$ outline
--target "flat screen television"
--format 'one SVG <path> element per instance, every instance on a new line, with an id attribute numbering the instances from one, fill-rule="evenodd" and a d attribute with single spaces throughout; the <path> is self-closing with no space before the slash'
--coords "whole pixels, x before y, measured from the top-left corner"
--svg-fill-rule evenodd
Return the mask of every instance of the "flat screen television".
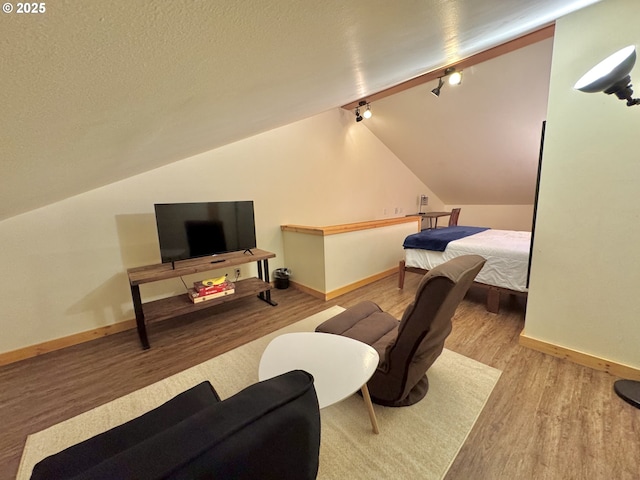
<path id="1" fill-rule="evenodd" d="M 232 201 L 228 202 L 170 203 L 154 205 L 161 257 L 163 263 L 173 262 L 188 259 L 256 248 L 256 240 L 253 201 Z"/>

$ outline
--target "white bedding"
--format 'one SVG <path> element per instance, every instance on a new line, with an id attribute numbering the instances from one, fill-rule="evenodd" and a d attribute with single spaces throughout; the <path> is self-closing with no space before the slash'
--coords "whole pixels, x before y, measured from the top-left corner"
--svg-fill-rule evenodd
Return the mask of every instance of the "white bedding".
<path id="1" fill-rule="evenodd" d="M 429 270 L 457 256 L 468 254 L 477 254 L 483 256 L 487 261 L 475 279 L 476 282 L 522 292 L 527 292 L 526 284 L 531 236 L 530 232 L 499 230 L 490 229 L 449 243 L 444 252 L 416 249 L 405 249 L 405 263 L 407 267 L 414 267 Z"/>

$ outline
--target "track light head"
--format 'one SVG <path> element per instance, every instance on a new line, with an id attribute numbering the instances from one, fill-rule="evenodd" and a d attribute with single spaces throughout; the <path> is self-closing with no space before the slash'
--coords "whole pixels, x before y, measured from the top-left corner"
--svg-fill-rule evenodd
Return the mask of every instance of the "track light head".
<path id="1" fill-rule="evenodd" d="M 369 103 L 368 105 L 367 103 L 365 112 L 363 113 L 363 117 L 367 119 L 371 118 L 372 116 L 372 114 Z"/>
<path id="2" fill-rule="evenodd" d="M 449 80 L 448 80 L 450 85 L 460 85 L 462 80 L 462 76 L 461 72 L 455 72 L 455 71 L 449 76 Z"/>
<path id="3" fill-rule="evenodd" d="M 455 67 L 447 67 L 444 72 L 444 76 L 449 76 L 448 81 L 450 85 L 458 85 L 461 83 L 462 77 L 462 72 L 457 71 Z"/>
<path id="4" fill-rule="evenodd" d="M 363 120 L 363 118 L 360 113 L 360 109 L 358 106 L 355 111 L 356 118 L 356 122 L 359 122 Z"/>
<path id="5" fill-rule="evenodd" d="M 431 90 L 431 92 L 434 96 L 439 97 L 441 88 L 444 84 L 444 81 L 442 77 L 439 77 L 439 82 L 437 87 Z"/>

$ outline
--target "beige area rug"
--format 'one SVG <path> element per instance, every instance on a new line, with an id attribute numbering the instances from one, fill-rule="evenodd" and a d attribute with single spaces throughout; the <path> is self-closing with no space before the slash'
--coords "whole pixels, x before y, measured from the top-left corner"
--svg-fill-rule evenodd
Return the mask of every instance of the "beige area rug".
<path id="1" fill-rule="evenodd" d="M 321 410 L 322 436 L 319 479 L 360 479 L 383 478 L 406 479 L 441 479 L 446 473 L 464 442 L 500 376 L 500 371 L 445 349 L 429 371 L 430 388 L 426 397 L 416 405 L 400 408 L 374 406 L 380 429 L 380 435 L 374 435 L 362 398 L 357 395 Z M 140 415 L 204 380 L 209 380 L 223 399 L 256 382 L 260 356 L 270 340 L 279 334 L 296 331 L 312 331 L 318 324 L 344 310 L 336 306 L 163 380 L 28 437 L 17 476 L 18 480 L 28 479 L 33 467 L 40 459 Z"/>

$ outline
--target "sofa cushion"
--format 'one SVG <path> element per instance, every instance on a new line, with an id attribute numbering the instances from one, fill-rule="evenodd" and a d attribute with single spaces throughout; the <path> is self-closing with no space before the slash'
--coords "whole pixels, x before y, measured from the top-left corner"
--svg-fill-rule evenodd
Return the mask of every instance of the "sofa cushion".
<path id="1" fill-rule="evenodd" d="M 220 401 L 218 394 L 209 382 L 205 381 L 180 394 L 156 408 L 132 420 L 66 449 L 39 462 L 34 468 L 31 479 L 71 478 L 124 451 L 167 429 L 192 415 L 198 411 Z"/>

